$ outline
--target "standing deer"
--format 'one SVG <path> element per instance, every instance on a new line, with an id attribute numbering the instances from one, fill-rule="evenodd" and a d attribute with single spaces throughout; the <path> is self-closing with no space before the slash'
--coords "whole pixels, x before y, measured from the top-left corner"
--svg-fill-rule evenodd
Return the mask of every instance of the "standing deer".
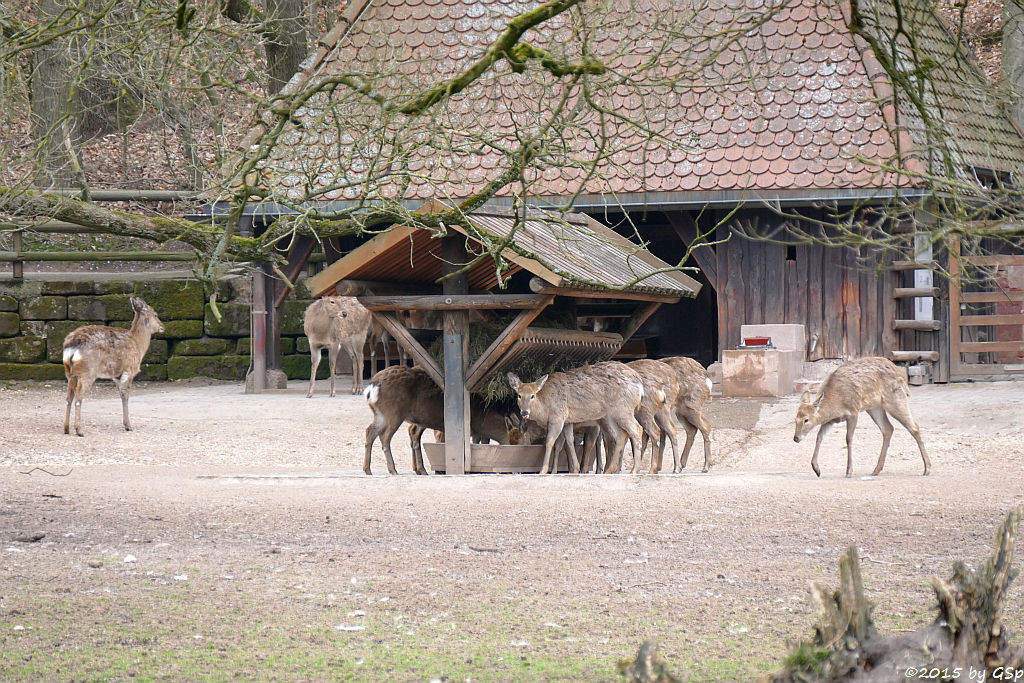
<path id="1" fill-rule="evenodd" d="M 397 474 L 390 445 L 393 436 L 404 422 L 413 423 L 409 431 L 413 453 L 413 468 L 416 474 L 425 474 L 420 441 L 424 429 L 444 430 L 444 393 L 422 368 L 396 365 L 384 369 L 374 375 L 363 392 L 374 416 L 373 421 L 366 429 L 365 448 L 363 471 L 371 475 L 371 460 L 373 441 L 379 438 L 390 474 Z M 471 396 L 470 413 L 471 436 L 494 440 L 505 445 L 509 443 L 509 425 L 505 415 L 488 407 L 475 396 Z"/>
<path id="2" fill-rule="evenodd" d="M 304 320 L 304 331 L 309 341 L 311 357 L 311 376 L 306 398 L 313 396 L 318 366 L 324 349 L 328 349 L 330 370 L 330 396 L 335 397 L 335 372 L 339 352 L 343 347 L 351 359 L 353 382 L 352 394 L 362 392 L 363 358 L 363 349 L 371 324 L 371 314 L 354 297 L 324 296 L 312 303 L 306 310 Z"/>
<path id="3" fill-rule="evenodd" d="M 561 435 L 569 453 L 571 472 L 580 473 L 580 464 L 575 451 L 574 424 L 600 422 L 605 434 L 614 436 L 614 444 L 606 459 L 605 471 L 615 471 L 612 466 L 613 454 L 618 454 L 620 465 L 622 449 L 627 436 L 636 454 L 643 429 L 634 417 L 644 393 L 642 381 L 636 372 L 619 363 L 606 362 L 562 372 L 545 375 L 534 382 L 524 383 L 513 373 L 508 373 L 508 381 L 517 394 L 520 411 L 524 420 L 532 420 L 547 429 L 544 460 L 540 472 L 544 474 L 550 472 L 554 445 Z"/>
<path id="4" fill-rule="evenodd" d="M 673 470 L 680 472 L 685 468 L 690 450 L 698 430 L 702 433 L 704 448 L 704 465 L 702 472 L 708 472 L 710 467 L 711 447 L 711 424 L 703 413 L 705 405 L 711 397 L 712 382 L 705 368 L 695 360 L 688 357 L 679 356 L 660 359 L 663 363 L 668 364 L 676 370 L 679 386 L 675 407 L 675 416 L 686 432 L 687 437 L 684 445 L 680 463 Z M 658 469 L 661 469 L 661 454 L 659 451 L 658 462 Z"/>
<path id="5" fill-rule="evenodd" d="M 910 412 L 908 402 L 910 391 L 904 373 L 887 359 L 879 357 L 866 357 L 844 363 L 826 378 L 816 395 L 805 390 L 796 414 L 794 441 L 798 443 L 815 425 L 820 425 L 811 462 L 812 470 L 820 477 L 817 459 L 822 440 L 832 426 L 842 420 L 846 421 L 847 464 L 846 477 L 852 476 L 852 443 L 859 413 L 865 410 L 880 429 L 883 437 L 881 451 L 872 475 L 877 475 L 883 470 L 887 451 L 894 428 L 886 415 L 891 415 L 908 430 L 917 443 L 924 463 L 924 476 L 930 473 L 930 462 L 920 434 L 920 429 Z"/>
<path id="6" fill-rule="evenodd" d="M 68 435 L 72 401 L 75 406 L 75 432 L 77 436 L 83 436 L 80 425 L 82 399 L 96 379 L 112 379 L 117 387 L 121 398 L 123 411 L 123 424 L 126 431 L 131 431 L 128 409 L 128 398 L 132 381 L 140 370 L 142 360 L 149 347 L 152 335 L 163 331 L 164 327 L 154 310 L 140 298 L 130 297 L 130 303 L 134 312 L 132 325 L 128 330 L 106 326 L 94 325 L 79 327 L 68 334 L 63 343 L 63 364 L 68 383 L 64 433 Z"/>
<path id="7" fill-rule="evenodd" d="M 642 455 L 649 437 L 657 445 L 652 447 L 650 474 L 655 474 L 660 470 L 666 437 L 671 443 L 674 462 L 673 472 L 679 471 L 679 456 L 676 432 L 677 422 L 674 414 L 679 391 L 679 379 L 676 369 L 670 365 L 653 359 L 640 359 L 626 364 L 639 374 L 644 384 L 644 395 L 637 414 L 637 418 L 644 430 L 640 453 Z M 633 475 L 639 472 L 640 457 L 634 453 Z"/>

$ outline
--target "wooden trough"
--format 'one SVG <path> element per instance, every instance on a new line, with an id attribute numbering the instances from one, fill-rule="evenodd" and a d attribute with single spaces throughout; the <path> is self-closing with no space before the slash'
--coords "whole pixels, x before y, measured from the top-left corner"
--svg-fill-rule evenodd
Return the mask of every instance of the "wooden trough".
<path id="1" fill-rule="evenodd" d="M 465 473 L 538 473 L 543 463 L 544 445 L 514 445 L 472 444 Z M 446 473 L 445 446 L 444 442 L 422 444 L 423 452 L 431 470 L 437 473 Z M 566 456 L 563 452 L 555 459 L 554 472 L 569 472 Z"/>

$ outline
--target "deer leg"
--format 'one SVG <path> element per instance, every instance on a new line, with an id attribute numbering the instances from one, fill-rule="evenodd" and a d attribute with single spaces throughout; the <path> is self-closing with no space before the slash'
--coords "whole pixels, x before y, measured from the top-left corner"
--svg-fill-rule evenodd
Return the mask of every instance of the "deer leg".
<path id="1" fill-rule="evenodd" d="M 320 362 L 322 354 L 322 347 L 317 346 L 315 347 L 311 345 L 311 374 L 309 387 L 307 393 L 307 399 L 313 396 L 316 377 L 318 366 Z"/>
<path id="2" fill-rule="evenodd" d="M 698 429 L 688 420 L 684 419 L 682 423 L 686 435 L 686 439 L 682 451 L 681 460 L 678 468 L 678 472 L 682 472 L 688 461 L 688 457 Z"/>
<path id="3" fill-rule="evenodd" d="M 820 446 L 823 439 L 835 422 L 833 422 L 822 424 L 819 428 L 818 433 L 816 438 L 814 451 L 812 456 L 811 465 L 812 469 L 819 478 L 820 476 L 820 471 L 817 463 Z"/>
<path id="4" fill-rule="evenodd" d="M 389 474 L 393 475 L 397 475 L 397 470 L 395 466 L 391 448 L 391 440 L 397 430 L 397 426 L 393 428 L 389 426 L 386 426 L 381 436 L 381 442 L 384 453 Z"/>
<path id="5" fill-rule="evenodd" d="M 847 460 L 846 477 L 849 478 L 852 476 L 852 448 L 854 433 L 858 420 L 858 416 L 855 412 L 854 414 L 846 418 L 847 428 L 846 434 L 847 454 Z"/>
<path id="6" fill-rule="evenodd" d="M 330 397 L 334 398 L 336 394 L 335 377 L 337 362 L 340 351 L 340 344 L 333 344 L 328 347 L 330 376 Z"/>
<path id="7" fill-rule="evenodd" d="M 921 436 L 919 426 L 914 419 L 906 406 L 900 406 L 893 409 L 889 409 L 889 413 L 907 429 L 915 440 L 919 448 L 924 464 L 924 469 L 923 476 L 927 476 L 930 472 L 930 461 L 927 455 L 926 449 Z"/>
<path id="8" fill-rule="evenodd" d="M 67 402 L 65 418 L 63 428 L 63 434 L 69 434 L 70 418 L 72 405 L 78 380 L 77 376 L 72 375 L 68 377 Z"/>
<path id="9" fill-rule="evenodd" d="M 563 427 L 563 437 L 565 441 L 566 449 L 568 456 L 568 463 L 571 473 L 577 474 L 580 473 L 580 463 L 577 457 L 575 447 L 575 434 L 574 429 L 571 423 L 566 423 Z"/>
<path id="10" fill-rule="evenodd" d="M 117 387 L 122 402 L 123 420 L 123 425 L 126 431 L 131 431 L 131 428 L 128 409 L 128 398 L 130 387 L 130 379 L 125 373 L 113 381 Z"/>
<path id="11" fill-rule="evenodd" d="M 84 437 L 80 426 L 81 420 L 81 405 L 85 394 L 92 384 L 92 380 L 87 380 L 84 378 L 80 377 L 75 390 L 75 432 L 78 437 Z"/>
<path id="12" fill-rule="evenodd" d="M 424 466 L 422 454 L 421 438 L 425 430 L 423 426 L 415 424 L 411 424 L 408 430 L 413 454 L 413 468 L 416 475 L 426 475 L 427 473 Z"/>
<path id="13" fill-rule="evenodd" d="M 708 472 L 710 467 L 711 449 L 711 426 L 709 421 L 701 413 L 698 417 L 697 427 L 701 433 L 703 438 L 704 452 L 705 459 L 702 471 L 704 473 Z"/>
<path id="14" fill-rule="evenodd" d="M 359 394 L 362 390 L 363 368 L 363 345 L 361 341 L 358 343 L 348 343 L 348 349 L 352 370 L 352 382 L 353 380 L 352 394 Z"/>
<path id="15" fill-rule="evenodd" d="M 679 461 L 678 442 L 675 427 L 674 420 L 670 414 L 661 412 L 655 415 L 655 420 L 661 430 L 661 438 L 659 442 L 657 456 L 657 469 L 654 468 L 654 459 L 652 456 L 652 474 L 660 472 L 663 465 L 663 457 L 666 438 L 671 442 L 674 463 L 673 468 L 674 473 L 678 467 Z"/>
<path id="16" fill-rule="evenodd" d="M 867 411 L 869 415 L 881 431 L 883 438 L 880 454 L 877 462 L 872 474 L 876 476 L 881 472 L 884 466 L 887 452 L 894 429 L 886 414 L 885 410 L 881 408 L 875 408 L 875 409 Z"/>
<path id="17" fill-rule="evenodd" d="M 364 473 L 368 475 L 372 475 L 371 468 L 371 458 L 373 442 L 379 435 L 381 430 L 375 415 L 375 420 L 366 428 L 365 435 L 365 448 L 363 468 Z"/>
<path id="18" fill-rule="evenodd" d="M 583 463 L 580 471 L 584 473 L 589 473 L 593 466 L 596 453 L 596 441 L 594 427 L 586 427 L 584 430 L 584 450 Z"/>
<path id="19" fill-rule="evenodd" d="M 560 423 L 558 420 L 549 422 L 545 442 L 545 453 L 540 474 L 547 474 L 551 471 L 552 459 L 552 452 L 556 442 L 562 435 L 564 421 Z"/>

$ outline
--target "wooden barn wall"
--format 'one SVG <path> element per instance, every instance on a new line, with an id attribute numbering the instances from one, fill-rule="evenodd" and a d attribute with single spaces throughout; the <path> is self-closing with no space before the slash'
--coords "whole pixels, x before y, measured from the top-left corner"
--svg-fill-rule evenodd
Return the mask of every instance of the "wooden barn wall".
<path id="1" fill-rule="evenodd" d="M 810 360 L 825 358 L 849 358 L 872 355 L 885 355 L 896 346 L 890 322 L 896 317 L 893 273 L 877 270 L 859 260 L 857 252 L 841 248 L 830 248 L 814 244 L 785 245 L 748 239 L 734 232 L 730 239 L 717 247 L 719 335 L 719 350 L 736 347 L 740 342 L 740 325 L 745 324 L 796 323 L 805 325 Z M 724 238 L 726 229 L 720 227 L 719 239 Z M 811 343 L 816 337 L 817 341 L 812 350 Z"/>

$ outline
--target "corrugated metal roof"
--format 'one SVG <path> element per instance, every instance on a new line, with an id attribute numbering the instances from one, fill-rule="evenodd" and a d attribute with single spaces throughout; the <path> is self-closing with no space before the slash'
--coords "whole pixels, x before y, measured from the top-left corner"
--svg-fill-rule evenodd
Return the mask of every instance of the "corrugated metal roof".
<path id="1" fill-rule="evenodd" d="M 580 286 L 669 296 L 694 297 L 701 289 L 700 283 L 593 219 L 583 214 L 570 214 L 563 217 L 531 211 L 526 220 L 518 221 L 510 211 L 495 209 L 472 213 L 468 217 L 472 227 L 450 226 L 467 235 L 471 254 L 482 254 L 482 245 L 510 240 L 503 253 L 512 268 L 502 278 L 524 269 L 556 286 Z M 442 276 L 441 241 L 427 231 L 403 226 L 373 238 L 335 263 L 310 280 L 310 287 L 318 292 L 326 291 L 340 280 L 348 279 L 427 284 L 436 282 Z M 473 266 L 467 274 L 472 289 L 493 290 L 499 286 L 499 277 L 492 259 L 488 257 Z M 609 298 L 615 298 L 615 291 L 609 291 Z"/>

